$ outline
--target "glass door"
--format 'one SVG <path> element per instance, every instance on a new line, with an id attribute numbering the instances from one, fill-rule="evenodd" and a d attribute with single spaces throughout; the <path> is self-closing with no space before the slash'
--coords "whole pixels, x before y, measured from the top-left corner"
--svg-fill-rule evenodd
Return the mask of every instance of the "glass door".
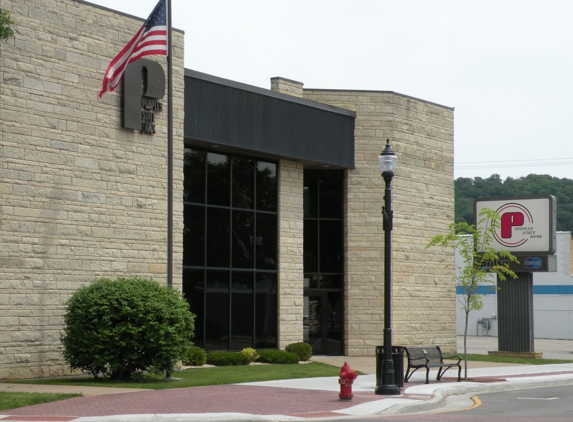
<path id="1" fill-rule="evenodd" d="M 313 355 L 342 355 L 342 328 L 343 324 L 342 307 L 342 293 L 316 290 L 306 290 L 304 294 L 303 335 L 304 341 L 310 344 L 313 350 Z"/>

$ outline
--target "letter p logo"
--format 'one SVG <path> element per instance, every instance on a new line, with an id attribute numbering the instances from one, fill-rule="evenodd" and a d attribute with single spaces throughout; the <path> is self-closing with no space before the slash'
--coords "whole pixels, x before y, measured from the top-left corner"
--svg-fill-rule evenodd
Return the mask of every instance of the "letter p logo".
<path id="1" fill-rule="evenodd" d="M 142 130 L 142 96 L 154 99 L 162 99 L 165 93 L 165 74 L 161 65 L 157 62 L 146 59 L 140 59 L 126 66 L 124 77 L 123 108 L 123 126 L 129 129 Z"/>
<path id="2" fill-rule="evenodd" d="M 501 237 L 504 239 L 508 239 L 512 237 L 512 227 L 519 227 L 523 226 L 524 222 L 524 215 L 519 212 L 507 212 L 502 215 L 500 221 Z"/>

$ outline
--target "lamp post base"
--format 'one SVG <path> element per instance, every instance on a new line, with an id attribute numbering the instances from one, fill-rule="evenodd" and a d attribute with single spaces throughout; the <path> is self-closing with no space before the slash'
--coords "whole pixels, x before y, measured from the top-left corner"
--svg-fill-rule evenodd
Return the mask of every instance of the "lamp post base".
<path id="1" fill-rule="evenodd" d="M 376 387 L 375 392 L 376 395 L 401 395 L 401 390 L 395 385 L 381 385 Z"/>
<path id="2" fill-rule="evenodd" d="M 396 347 L 396 354 L 392 353 L 392 359 L 382 359 L 385 350 L 394 350 L 394 349 L 381 346 L 377 346 L 376 351 L 376 383 L 375 394 L 380 395 L 401 395 L 401 391 L 400 387 L 404 387 L 403 380 L 403 367 L 399 365 L 396 369 L 399 372 L 395 372 L 394 358 L 403 359 L 400 347 Z"/>

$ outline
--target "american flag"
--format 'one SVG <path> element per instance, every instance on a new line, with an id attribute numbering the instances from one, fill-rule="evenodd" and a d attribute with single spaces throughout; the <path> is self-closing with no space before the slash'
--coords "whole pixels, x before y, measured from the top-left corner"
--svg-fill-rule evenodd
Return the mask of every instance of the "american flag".
<path id="1" fill-rule="evenodd" d="M 126 66 L 142 57 L 149 55 L 167 55 L 167 31 L 166 4 L 165 0 L 159 0 L 156 6 L 141 28 L 116 57 L 109 64 L 104 77 L 101 90 L 98 96 L 100 99 L 108 92 L 113 92 L 120 83 Z"/>

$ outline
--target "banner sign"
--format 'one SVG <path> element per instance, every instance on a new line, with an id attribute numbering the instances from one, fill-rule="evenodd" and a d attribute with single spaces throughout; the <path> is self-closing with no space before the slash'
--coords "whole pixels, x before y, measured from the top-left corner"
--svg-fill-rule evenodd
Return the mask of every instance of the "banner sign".
<path id="1" fill-rule="evenodd" d="M 499 216 L 499 227 L 494 228 L 494 242 L 490 245 L 496 250 L 506 250 L 512 253 L 545 254 L 554 254 L 556 250 L 556 200 L 553 195 L 536 197 L 517 197 L 482 199 L 476 199 L 474 203 L 474 216 L 477 223 L 480 219 L 479 212 L 486 208 L 496 211 Z M 531 262 L 531 270 L 536 266 Z"/>

